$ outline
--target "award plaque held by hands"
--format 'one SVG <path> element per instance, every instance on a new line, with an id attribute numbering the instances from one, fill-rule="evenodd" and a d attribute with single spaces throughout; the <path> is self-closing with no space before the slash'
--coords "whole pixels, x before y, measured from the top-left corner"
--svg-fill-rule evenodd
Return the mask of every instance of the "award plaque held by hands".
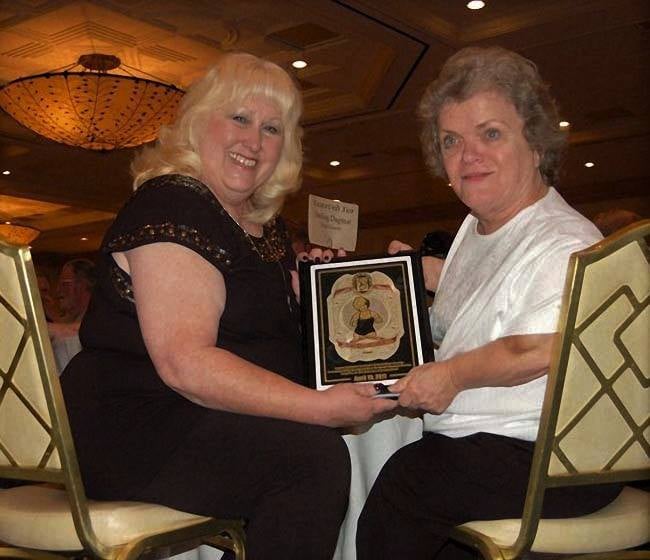
<path id="1" fill-rule="evenodd" d="M 338 259 L 328 263 L 303 262 L 299 268 L 305 347 L 306 370 L 311 386 L 317 389 L 324 389 L 341 382 L 382 383 L 387 386 L 407 374 L 411 368 L 433 359 L 433 353 L 420 256 L 414 251 L 390 256 Z"/>

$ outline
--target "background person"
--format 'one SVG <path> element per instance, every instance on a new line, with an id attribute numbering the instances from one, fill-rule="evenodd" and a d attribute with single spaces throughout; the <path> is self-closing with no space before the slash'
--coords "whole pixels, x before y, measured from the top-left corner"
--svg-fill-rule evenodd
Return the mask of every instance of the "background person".
<path id="1" fill-rule="evenodd" d="M 451 185 L 458 198 L 471 210 L 458 231 L 446 260 L 423 258 L 427 287 L 437 293 L 430 314 L 437 361 L 419 366 L 391 386 L 403 407 L 424 411 L 424 438 L 399 450 L 384 466 L 368 498 L 358 524 L 357 547 L 359 560 L 463 558 L 474 554 L 447 540 L 450 528 L 470 520 L 521 517 L 566 274 L 569 255 L 601 239 L 596 227 L 570 207 L 552 186 L 556 184 L 560 157 L 565 142 L 554 103 L 531 61 L 501 48 L 466 48 L 449 59 L 436 80 L 428 87 L 418 110 L 423 124 L 422 140 L 428 165 Z M 600 508 L 617 496 L 619 486 L 561 488 L 547 492 L 543 516 L 556 517 L 581 515 Z M 400 242 L 392 242 L 390 252 L 409 248 Z"/>
<path id="2" fill-rule="evenodd" d="M 444 230 L 435 230 L 426 234 L 423 239 L 420 248 L 420 254 L 423 256 L 433 257 L 439 260 L 444 260 L 448 253 L 454 238 L 454 235 Z M 427 289 L 427 305 L 430 306 L 436 293 Z"/>
<path id="3" fill-rule="evenodd" d="M 74 259 L 67 262 L 62 266 L 57 285 L 57 297 L 61 313 L 60 322 L 69 323 L 80 323 L 87 309 L 96 281 L 95 263 L 88 259 Z"/>
<path id="4" fill-rule="evenodd" d="M 91 498 L 141 500 L 203 515 L 246 519 L 247 548 L 250 559 L 331 559 L 347 505 L 350 480 L 350 462 L 346 445 L 334 427 L 363 423 L 394 407 L 371 397 L 375 390 L 369 385 L 343 384 L 321 392 L 304 387 L 298 305 L 291 283 L 295 258 L 282 220 L 277 215 L 287 194 L 298 189 L 301 161 L 300 96 L 290 77 L 278 66 L 247 54 L 226 54 L 184 97 L 175 123 L 162 131 L 157 144 L 137 157 L 132 166 L 137 190 L 118 215 L 102 243 L 97 286 L 80 331 L 83 348 L 63 373 L 63 388 L 87 493 Z M 333 254 L 317 250 L 311 256 L 329 260 Z"/>
<path id="5" fill-rule="evenodd" d="M 594 216 L 593 222 L 605 238 L 606 237 L 625 227 L 643 219 L 638 213 L 623 209 L 611 209 L 599 213 Z"/>
<path id="6" fill-rule="evenodd" d="M 295 255 L 297 256 L 303 254 L 309 254 L 312 248 L 312 246 L 310 242 L 307 234 L 304 230 L 294 228 L 288 231 L 291 239 L 291 245 Z"/>
<path id="7" fill-rule="evenodd" d="M 71 359 L 81 348 L 78 336 L 81 322 L 86 312 L 97 279 L 95 265 L 90 259 L 80 259 L 69 260 L 62 266 L 57 283 L 56 298 L 59 312 L 54 321 L 48 323 L 48 331 L 52 343 L 58 370 L 62 371 Z"/>
<path id="8" fill-rule="evenodd" d="M 50 279 L 46 273 L 37 270 L 36 275 L 39 292 L 43 306 L 46 320 L 48 324 L 61 320 L 61 313 L 57 300 L 54 296 L 54 291 L 51 286 Z"/>

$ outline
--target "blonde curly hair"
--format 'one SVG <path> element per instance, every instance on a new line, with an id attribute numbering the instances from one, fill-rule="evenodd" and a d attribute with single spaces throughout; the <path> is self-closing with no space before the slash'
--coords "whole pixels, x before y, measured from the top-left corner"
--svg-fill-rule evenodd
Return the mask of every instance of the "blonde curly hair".
<path id="1" fill-rule="evenodd" d="M 207 73 L 190 87 L 181 102 L 177 116 L 173 123 L 162 128 L 158 139 L 154 145 L 143 149 L 134 159 L 131 166 L 134 189 L 153 177 L 168 174 L 181 174 L 201 179 L 202 163 L 198 153 L 199 142 L 211 115 L 217 110 L 229 107 L 253 96 L 261 96 L 270 99 L 278 105 L 282 114 L 283 134 L 283 147 L 279 161 L 271 177 L 255 191 L 251 198 L 251 209 L 244 218 L 254 223 L 264 224 L 278 214 L 288 194 L 300 189 L 300 173 L 302 162 L 302 130 L 299 123 L 302 112 L 301 96 L 291 77 L 278 65 L 246 53 L 232 53 L 223 55 Z"/>

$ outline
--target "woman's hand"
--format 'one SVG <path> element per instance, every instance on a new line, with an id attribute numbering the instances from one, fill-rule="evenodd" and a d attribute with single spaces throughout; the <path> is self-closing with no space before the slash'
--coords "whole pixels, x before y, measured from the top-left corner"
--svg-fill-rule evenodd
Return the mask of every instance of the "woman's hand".
<path id="1" fill-rule="evenodd" d="M 426 289 L 430 291 L 435 292 L 437 288 L 444 261 L 443 259 L 435 258 L 437 257 L 424 256 L 422 259 L 423 275 Z M 410 251 L 414 250 L 411 246 L 398 240 L 393 240 L 388 247 L 388 253 L 392 255 L 404 251 Z"/>
<path id="2" fill-rule="evenodd" d="M 325 404 L 326 425 L 333 427 L 345 427 L 366 424 L 397 408 L 397 401 L 383 398 L 374 398 L 377 392 L 371 383 L 340 383 L 324 391 L 320 391 Z"/>
<path id="3" fill-rule="evenodd" d="M 296 256 L 296 270 L 290 271 L 291 275 L 291 284 L 297 300 L 299 304 L 300 302 L 299 276 L 297 271 L 299 267 L 299 262 L 305 262 L 312 261 L 316 263 L 329 263 L 334 257 L 334 252 L 330 249 L 325 249 L 318 247 L 314 247 L 308 252 L 303 251 L 298 253 Z M 347 254 L 345 250 L 337 248 L 336 257 L 345 257 Z"/>
<path id="4" fill-rule="evenodd" d="M 394 240 L 389 243 L 388 249 L 388 253 L 393 255 L 399 252 L 408 251 L 413 251 L 413 247 L 409 245 L 398 240 Z"/>
<path id="5" fill-rule="evenodd" d="M 396 382 L 390 389 L 395 392 L 400 392 L 399 405 L 410 408 L 419 408 L 437 414 L 444 412 L 459 392 L 469 389 L 483 387 L 509 387 L 524 384 L 545 375 L 548 370 L 554 343 L 557 335 L 553 333 L 545 334 L 515 335 L 500 338 L 487 344 L 456 355 L 446 360 L 428 363 L 412 369 L 407 376 Z"/>
<path id="6" fill-rule="evenodd" d="M 318 263 L 322 262 L 326 263 L 331 261 L 334 257 L 334 253 L 332 249 L 325 249 L 318 247 L 314 247 L 308 252 L 303 251 L 297 254 L 296 259 L 297 262 L 303 262 L 312 261 Z M 336 257 L 346 257 L 346 252 L 342 249 L 337 249 Z"/>
<path id="7" fill-rule="evenodd" d="M 407 376 L 399 380 L 391 386 L 390 391 L 400 393 L 398 404 L 404 408 L 424 410 L 434 414 L 440 414 L 446 410 L 460 390 L 454 381 L 453 374 L 448 362 L 442 361 L 423 364 L 412 369 Z"/>

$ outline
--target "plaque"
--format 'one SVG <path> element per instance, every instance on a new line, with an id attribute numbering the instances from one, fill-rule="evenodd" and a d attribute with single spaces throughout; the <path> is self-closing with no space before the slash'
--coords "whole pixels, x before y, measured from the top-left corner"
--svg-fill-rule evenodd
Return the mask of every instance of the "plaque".
<path id="1" fill-rule="evenodd" d="M 328 263 L 304 262 L 299 266 L 301 291 L 303 332 L 305 347 L 306 370 L 312 387 L 321 390 L 343 382 L 381 383 L 388 385 L 407 374 L 412 368 L 433 359 L 433 352 L 420 255 L 415 252 L 406 252 L 395 255 L 360 259 L 356 258 L 336 259 Z"/>

